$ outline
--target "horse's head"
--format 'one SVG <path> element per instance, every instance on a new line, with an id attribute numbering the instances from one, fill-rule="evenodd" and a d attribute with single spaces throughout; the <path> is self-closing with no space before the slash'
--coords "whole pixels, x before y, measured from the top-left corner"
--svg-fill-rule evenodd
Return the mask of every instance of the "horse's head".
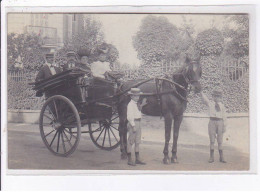
<path id="1" fill-rule="evenodd" d="M 190 61 L 184 69 L 183 71 L 183 75 L 185 79 L 186 83 L 191 85 L 191 89 L 196 93 L 200 92 L 201 90 L 201 85 L 199 81 L 202 75 L 202 69 L 200 65 L 199 61 Z"/>

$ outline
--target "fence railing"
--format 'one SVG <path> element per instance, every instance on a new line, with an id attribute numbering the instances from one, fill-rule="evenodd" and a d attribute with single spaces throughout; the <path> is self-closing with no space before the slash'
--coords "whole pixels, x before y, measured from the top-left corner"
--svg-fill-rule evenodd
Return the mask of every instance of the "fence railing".
<path id="1" fill-rule="evenodd" d="M 245 75 L 248 71 L 248 65 L 246 62 L 239 59 L 235 59 L 237 60 L 229 60 L 225 61 L 219 65 L 219 68 L 221 68 L 222 76 L 224 77 L 228 77 L 230 80 L 235 81 L 239 79 Z M 174 72 L 182 66 L 172 62 L 165 63 L 167 62 L 160 64 L 160 68 L 156 67 L 147 68 L 148 71 L 155 68 L 159 75 L 171 72 Z M 125 73 L 125 77 L 127 78 L 131 78 L 134 75 L 137 70 L 138 72 L 138 68 L 134 69 L 129 69 L 120 69 Z"/>
<path id="2" fill-rule="evenodd" d="M 245 75 L 248 71 L 248 66 L 244 61 L 238 60 L 232 60 L 224 62 L 220 65 L 221 71 L 223 76 L 228 77 L 229 77 L 230 80 L 235 81 L 239 79 Z M 162 63 L 160 67 L 154 67 L 154 68 L 157 72 L 158 75 L 161 75 L 167 73 L 176 71 L 180 66 L 180 65 L 170 62 L 168 63 L 164 62 L 166 63 Z M 26 77 L 26 70 L 20 70 L 16 71 L 9 71 L 8 74 L 13 80 L 19 82 L 28 80 Z M 140 69 L 138 68 L 133 69 L 129 69 L 123 68 L 125 69 L 117 69 L 123 71 L 126 79 L 130 79 L 133 78 Z M 151 70 L 151 68 L 148 69 Z"/>
<path id="3" fill-rule="evenodd" d="M 27 81 L 26 76 L 26 71 L 20 70 L 16 70 L 18 71 L 8 71 L 8 77 L 9 77 L 13 80 L 17 82 L 25 82 Z"/>
<path id="4" fill-rule="evenodd" d="M 230 80 L 235 81 L 239 79 L 245 75 L 248 71 L 249 67 L 248 68 L 248 63 L 240 59 L 235 59 L 237 60 L 228 60 L 223 62 L 221 66 L 222 74 L 224 76 L 230 77 L 229 78 Z"/>

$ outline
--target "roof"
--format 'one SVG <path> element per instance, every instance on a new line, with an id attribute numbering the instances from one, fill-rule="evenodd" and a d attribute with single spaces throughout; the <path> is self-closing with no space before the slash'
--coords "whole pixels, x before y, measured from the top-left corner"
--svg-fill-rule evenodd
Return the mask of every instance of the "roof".
<path id="1" fill-rule="evenodd" d="M 74 68 L 62 72 L 52 76 L 44 80 L 42 80 L 38 82 L 30 83 L 30 85 L 34 85 L 33 90 L 44 92 L 46 90 L 50 89 L 59 85 L 64 84 L 65 81 L 77 79 L 77 78 L 85 75 L 89 71 L 78 68 Z"/>

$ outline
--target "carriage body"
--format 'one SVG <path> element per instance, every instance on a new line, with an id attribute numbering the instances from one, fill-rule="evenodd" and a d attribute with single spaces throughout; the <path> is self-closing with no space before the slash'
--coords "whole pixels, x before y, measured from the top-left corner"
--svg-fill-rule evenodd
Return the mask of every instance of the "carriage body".
<path id="1" fill-rule="evenodd" d="M 119 144 L 118 124 L 113 123 L 117 118 L 116 101 L 114 97 L 114 83 L 97 78 L 93 78 L 88 71 L 76 68 L 73 68 L 41 81 L 34 83 L 34 89 L 39 97 L 44 94 L 46 101 L 41 111 L 39 123 L 40 123 L 40 131 L 43 140 L 48 149 L 56 155 L 63 156 L 67 156 L 73 153 L 78 145 L 81 133 L 89 133 L 91 138 L 95 145 L 102 149 L 109 150 L 116 148 Z M 88 130 L 84 131 L 80 129 L 86 125 L 88 126 Z"/>

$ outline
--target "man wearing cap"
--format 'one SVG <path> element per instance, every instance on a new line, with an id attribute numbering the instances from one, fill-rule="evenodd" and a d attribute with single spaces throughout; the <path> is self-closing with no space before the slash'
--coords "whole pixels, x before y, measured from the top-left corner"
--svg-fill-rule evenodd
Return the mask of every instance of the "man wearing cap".
<path id="1" fill-rule="evenodd" d="M 127 118 L 128 122 L 127 126 L 128 130 L 127 152 L 128 158 L 128 165 L 134 166 L 137 164 L 145 165 L 145 163 L 140 159 L 139 152 L 139 145 L 141 142 L 141 112 L 142 106 L 144 106 L 146 102 L 143 100 L 142 104 L 139 104 L 139 98 L 142 93 L 139 88 L 131 88 L 131 90 L 127 93 L 130 95 L 131 99 L 127 107 Z M 135 156 L 136 158 L 135 163 L 132 159 L 131 155 L 132 147 L 134 144 L 135 146 Z"/>
<path id="2" fill-rule="evenodd" d="M 71 69 L 69 68 L 74 68 L 76 66 L 77 56 L 75 52 L 71 51 L 70 50 L 67 54 L 67 62 L 65 65 L 64 63 L 63 70 Z"/>
<path id="3" fill-rule="evenodd" d="M 213 90 L 212 95 L 213 101 L 209 100 L 207 96 L 202 92 L 201 93 L 202 98 L 206 105 L 208 106 L 210 119 L 208 126 L 208 130 L 210 142 L 210 156 L 209 163 L 215 162 L 214 161 L 214 150 L 215 138 L 217 139 L 219 152 L 220 159 L 219 159 L 221 163 L 226 163 L 226 162 L 223 155 L 223 149 L 222 145 L 223 141 L 223 133 L 225 133 L 226 129 L 227 122 L 226 111 L 225 107 L 222 103 L 221 101 L 222 97 L 222 91 L 218 89 L 214 89 L 216 90 Z"/>
<path id="4" fill-rule="evenodd" d="M 36 82 L 46 79 L 51 76 L 61 72 L 62 70 L 54 65 L 54 53 L 47 53 L 45 56 L 45 61 L 46 61 L 44 65 L 41 68 L 36 77 Z"/>

